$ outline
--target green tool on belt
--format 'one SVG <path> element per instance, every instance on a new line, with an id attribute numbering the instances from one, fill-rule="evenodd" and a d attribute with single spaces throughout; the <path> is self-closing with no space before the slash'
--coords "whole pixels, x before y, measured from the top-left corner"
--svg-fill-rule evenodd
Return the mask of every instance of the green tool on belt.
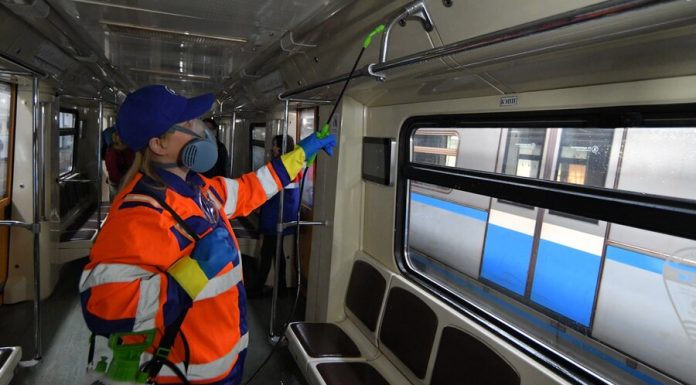
<path id="1" fill-rule="evenodd" d="M 145 383 L 148 378 L 148 374 L 140 371 L 140 363 L 141 357 L 147 348 L 153 345 L 155 333 L 155 329 L 145 331 L 139 332 L 130 332 L 114 333 L 110 335 L 108 343 L 109 348 L 113 351 L 113 358 L 107 368 L 105 356 L 102 358 L 95 368 L 96 372 L 104 372 L 109 380 L 140 383 Z M 125 343 L 126 340 L 138 340 L 142 342 L 129 343 Z"/>

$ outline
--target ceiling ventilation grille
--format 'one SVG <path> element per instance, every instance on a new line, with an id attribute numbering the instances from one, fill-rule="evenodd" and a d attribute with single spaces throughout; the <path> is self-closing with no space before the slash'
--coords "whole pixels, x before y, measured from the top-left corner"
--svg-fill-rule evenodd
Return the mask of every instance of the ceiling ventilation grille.
<path id="1" fill-rule="evenodd" d="M 192 33 L 185 31 L 181 31 L 150 27 L 146 27 L 123 23 L 105 22 L 101 22 L 107 32 L 145 39 L 155 39 L 177 43 L 186 43 L 198 45 L 219 46 L 236 46 L 246 43 L 247 39 L 235 37 L 218 36 Z"/>

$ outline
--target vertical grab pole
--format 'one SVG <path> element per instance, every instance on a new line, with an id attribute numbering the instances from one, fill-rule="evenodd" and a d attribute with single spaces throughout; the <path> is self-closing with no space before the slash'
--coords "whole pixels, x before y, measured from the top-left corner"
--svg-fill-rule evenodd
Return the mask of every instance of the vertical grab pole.
<path id="1" fill-rule="evenodd" d="M 274 280 L 276 281 L 273 286 L 272 305 L 271 314 L 270 331 L 269 335 L 272 341 L 282 338 L 280 336 L 275 336 L 275 326 L 277 307 L 277 303 L 279 288 L 279 284 L 281 276 L 280 268 L 282 255 L 283 233 L 283 224 L 284 220 L 283 216 L 284 206 L 284 189 L 279 192 L 279 198 L 278 213 L 276 227 L 275 271 L 274 272 Z M 282 154 L 287 144 L 287 136 L 289 120 L 289 99 L 285 99 L 285 115 L 283 127 L 281 153 Z"/>
<path id="2" fill-rule="evenodd" d="M 231 132 L 226 135 L 229 140 L 228 163 L 229 161 L 229 171 L 230 175 L 226 175 L 226 177 L 232 177 L 233 171 L 234 159 L 234 155 L 235 141 L 234 136 L 236 132 L 236 112 L 238 111 L 233 111 L 231 128 Z"/>
<path id="3" fill-rule="evenodd" d="M 100 231 L 101 229 L 101 219 L 102 179 L 102 168 L 101 161 L 102 163 L 101 152 L 103 129 L 103 100 L 100 95 L 98 106 L 98 124 L 97 147 L 97 152 L 96 156 L 97 162 L 97 172 L 96 176 L 97 184 L 97 222 L 98 226 L 97 230 Z"/>
<path id="4" fill-rule="evenodd" d="M 39 129 L 39 78 L 35 76 L 33 79 L 32 96 L 32 155 L 33 153 L 32 166 L 33 220 L 32 230 L 33 236 L 33 255 L 34 277 L 34 334 L 35 350 L 34 359 L 37 363 L 41 358 L 42 353 L 41 334 L 41 311 L 40 302 L 41 298 L 40 271 L 40 244 L 39 240 L 40 232 L 39 203 L 40 198 L 39 181 L 39 144 L 41 140 L 42 134 Z"/>

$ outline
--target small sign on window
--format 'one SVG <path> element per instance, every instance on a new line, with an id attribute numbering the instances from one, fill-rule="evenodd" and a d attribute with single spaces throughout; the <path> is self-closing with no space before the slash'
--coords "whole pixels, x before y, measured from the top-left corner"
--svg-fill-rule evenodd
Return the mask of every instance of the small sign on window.
<path id="1" fill-rule="evenodd" d="M 500 105 L 501 107 L 508 106 L 516 105 L 517 103 L 517 97 L 516 95 L 514 96 L 502 96 L 500 99 Z"/>

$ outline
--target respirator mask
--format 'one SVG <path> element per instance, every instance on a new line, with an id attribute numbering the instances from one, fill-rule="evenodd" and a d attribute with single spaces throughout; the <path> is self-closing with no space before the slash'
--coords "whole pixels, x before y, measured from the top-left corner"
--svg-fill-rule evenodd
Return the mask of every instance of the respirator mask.
<path id="1" fill-rule="evenodd" d="M 217 149 L 217 145 L 215 137 L 206 127 L 202 120 L 197 119 L 192 121 L 196 127 L 196 131 L 179 125 L 172 126 L 172 130 L 182 132 L 196 137 L 184 145 L 180 153 L 178 163 L 182 166 L 199 173 L 205 172 L 209 170 L 215 165 L 218 156 Z M 204 132 L 203 136 L 195 131 Z"/>

